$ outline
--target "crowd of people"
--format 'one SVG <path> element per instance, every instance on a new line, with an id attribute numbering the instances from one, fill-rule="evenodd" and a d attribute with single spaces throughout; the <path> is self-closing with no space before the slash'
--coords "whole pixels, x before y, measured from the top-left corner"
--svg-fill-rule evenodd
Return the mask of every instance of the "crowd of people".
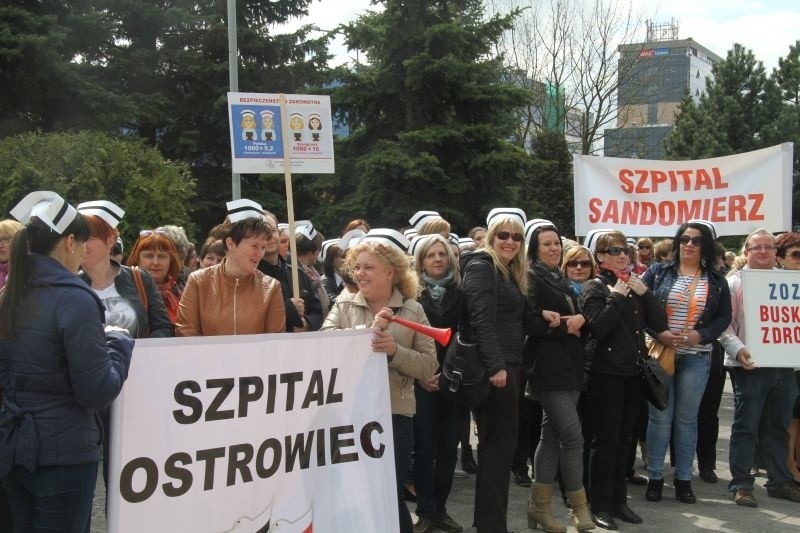
<path id="1" fill-rule="evenodd" d="M 437 211 L 417 211 L 406 228 L 373 228 L 362 218 L 347 223 L 339 237 L 326 240 L 310 220 L 294 224 L 296 257 L 290 257 L 288 225 L 250 199 L 227 202 L 225 218 L 196 249 L 181 227 L 168 225 L 142 230 L 127 255 L 118 230 L 126 212 L 108 199 L 93 199 L 73 206 L 54 192 L 38 191 L 27 195 L 0 224 L 0 478 L 0 530 L 88 532 L 98 464 L 108 482 L 109 405 L 124 386 L 135 339 L 149 337 L 234 335 L 372 327 L 372 349 L 387 359 L 400 533 L 458 532 L 464 528 L 446 511 L 460 448 L 463 471 L 475 474 L 474 522 L 479 533 L 506 533 L 510 482 L 529 487 L 528 526 L 556 533 L 568 530 L 551 512 L 554 495 L 560 491 L 578 531 L 644 522 L 629 505 L 627 484 L 646 484 L 646 500 L 662 500 L 667 460 L 674 468 L 675 499 L 688 505 L 697 502 L 691 485 L 695 454 L 701 480 L 715 484 L 718 411 L 728 370 L 734 389 L 734 416 L 730 442 L 730 492 L 737 505 L 757 507 L 752 487 L 758 469 L 766 470 L 768 496 L 800 502 L 798 381 L 792 368 L 757 368 L 745 341 L 741 271 L 749 269 L 800 269 L 800 232 L 775 235 L 760 229 L 746 237 L 740 256 L 721 247 L 713 224 L 698 219 L 680 225 L 671 239 L 631 238 L 614 229 L 591 231 L 581 243 L 567 238 L 547 219 L 531 219 L 518 208 L 496 208 L 463 239 Z M 393 321 L 394 316 L 454 331 L 477 346 L 490 386 L 488 398 L 475 406 L 462 405 L 439 391 L 439 375 L 448 347 Z M 675 349 L 674 373 L 668 377 L 668 402 L 662 411 L 645 400 L 639 364 L 653 339 Z M 478 431 L 477 462 L 469 446 L 472 418 Z M 648 471 L 646 479 L 633 470 L 637 448 Z M 414 520 L 406 502 L 415 501 Z"/>

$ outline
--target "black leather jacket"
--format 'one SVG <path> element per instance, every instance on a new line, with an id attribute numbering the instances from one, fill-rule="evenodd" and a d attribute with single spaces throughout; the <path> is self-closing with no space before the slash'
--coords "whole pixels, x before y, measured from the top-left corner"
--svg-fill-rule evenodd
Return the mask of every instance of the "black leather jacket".
<path id="1" fill-rule="evenodd" d="M 614 286 L 617 280 L 613 273 L 602 271 L 599 277 L 584 284 L 579 301 L 580 308 L 587 321 L 588 330 L 597 344 L 592 356 L 587 363 L 588 372 L 632 376 L 638 372 L 637 361 L 641 354 L 647 354 L 644 338 L 644 331 L 646 327 L 656 332 L 661 332 L 667 329 L 667 318 L 662 306 L 650 290 L 640 297 L 632 291 L 626 296 L 609 291 L 608 286 Z"/>
<path id="2" fill-rule="evenodd" d="M 477 342 L 484 366 L 490 376 L 507 367 L 517 367 L 521 365 L 526 322 L 532 314 L 528 306 L 526 298 L 520 291 L 513 279 L 504 279 L 495 269 L 492 258 L 486 252 L 478 251 L 463 255 L 460 262 L 462 273 L 462 292 L 466 307 L 464 330 L 470 342 Z"/>
<path id="3" fill-rule="evenodd" d="M 285 303 L 286 319 L 286 332 L 292 332 L 294 327 L 302 327 L 302 320 L 291 300 L 293 294 L 292 285 L 291 265 L 278 255 L 278 265 L 273 265 L 261 259 L 258 265 L 258 270 L 280 282 Z M 298 270 L 299 293 L 304 302 L 305 310 L 305 317 L 308 324 L 308 331 L 320 330 L 323 320 L 321 304 L 315 292 L 312 284 L 307 274 L 301 270 Z"/>
<path id="4" fill-rule="evenodd" d="M 428 288 L 424 287 L 418 298 L 419 302 L 423 308 L 431 326 L 439 328 L 451 328 L 454 337 L 459 325 L 461 309 L 462 299 L 461 287 L 452 283 L 446 287 L 446 291 L 444 296 L 440 302 L 434 301 Z M 441 346 L 437 341 L 436 345 L 437 355 L 440 367 L 447 351 L 447 346 Z M 420 282 L 424 286 L 424 282 Z"/>
<path id="5" fill-rule="evenodd" d="M 161 294 L 149 273 L 145 270 L 141 270 L 143 284 L 148 296 L 148 308 L 145 309 L 135 285 L 130 267 L 121 265 L 112 259 L 112 264 L 120 270 L 114 280 L 115 287 L 120 296 L 127 300 L 136 313 L 138 327 L 138 331 L 129 333 L 135 338 L 161 338 L 174 336 L 174 327 L 170 320 Z M 80 272 L 80 276 L 90 287 L 92 282 L 86 272 Z"/>

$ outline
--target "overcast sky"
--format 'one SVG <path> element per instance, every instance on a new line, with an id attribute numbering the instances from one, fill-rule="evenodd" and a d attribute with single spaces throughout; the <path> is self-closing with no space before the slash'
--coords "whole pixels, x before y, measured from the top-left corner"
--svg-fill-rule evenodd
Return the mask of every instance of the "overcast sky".
<path id="1" fill-rule="evenodd" d="M 763 62 L 768 71 L 777 66 L 778 58 L 787 56 L 790 45 L 800 38 L 800 0 L 745 1 L 741 0 L 631 0 L 635 9 L 645 17 L 660 23 L 676 19 L 680 27 L 680 38 L 691 38 L 724 58 L 728 50 L 737 42 L 752 50 L 757 58 Z M 374 9 L 368 0 L 322 0 L 311 4 L 309 17 L 294 22 L 297 24 L 315 24 L 323 29 L 331 29 L 342 23 L 349 22 L 368 9 Z M 331 52 L 338 57 L 334 63 L 339 64 L 348 61 L 347 51 L 340 41 L 331 48 Z M 523 5 L 532 0 L 520 0 Z M 620 5 L 627 5 L 624 0 L 620 0 Z"/>

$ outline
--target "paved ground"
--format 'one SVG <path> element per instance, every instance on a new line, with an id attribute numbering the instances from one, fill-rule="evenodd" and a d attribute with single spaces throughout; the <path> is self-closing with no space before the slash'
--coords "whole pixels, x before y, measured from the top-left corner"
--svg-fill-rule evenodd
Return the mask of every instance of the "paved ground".
<path id="1" fill-rule="evenodd" d="M 759 504 L 757 509 L 738 507 L 732 501 L 726 489 L 730 476 L 727 464 L 727 454 L 733 405 L 730 385 L 728 381 L 720 410 L 721 425 L 718 446 L 718 462 L 717 471 L 720 481 L 716 484 L 707 484 L 695 476 L 693 486 L 699 502 L 694 505 L 681 504 L 670 498 L 673 493 L 671 472 L 667 472 L 663 501 L 656 503 L 647 502 L 644 497 L 645 487 L 629 486 L 629 506 L 644 518 L 644 524 L 636 526 L 619 522 L 621 531 L 684 532 L 785 532 L 800 531 L 800 504 L 768 497 L 763 487 L 764 479 L 758 478 L 755 494 Z M 462 525 L 467 526 L 472 523 L 474 491 L 474 475 L 463 479 L 456 479 L 449 501 L 449 513 Z M 525 512 L 528 490 L 511 484 L 508 518 L 510 529 L 517 532 L 528 531 Z M 104 494 L 102 479 L 99 480 L 91 533 L 106 533 L 107 529 L 101 502 Z M 554 511 L 561 520 L 568 524 L 568 512 L 559 499 L 552 504 Z M 465 532 L 475 532 L 474 528 L 465 527 Z M 413 503 L 408 503 L 413 512 Z"/>

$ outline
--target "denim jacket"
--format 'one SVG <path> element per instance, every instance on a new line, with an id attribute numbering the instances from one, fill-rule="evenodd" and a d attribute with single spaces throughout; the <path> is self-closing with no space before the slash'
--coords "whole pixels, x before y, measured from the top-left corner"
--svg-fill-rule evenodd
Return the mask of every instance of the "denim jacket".
<path id="1" fill-rule="evenodd" d="M 708 279 L 709 289 L 705 309 L 693 328 L 700 333 L 701 344 L 708 344 L 717 339 L 730 323 L 732 318 L 732 311 L 730 291 L 727 281 L 721 274 L 712 269 L 706 269 L 703 275 Z M 659 263 L 651 265 L 642 277 L 642 281 L 652 290 L 661 304 L 665 309 L 670 290 L 678 277 L 678 262 L 672 261 L 666 265 Z"/>

